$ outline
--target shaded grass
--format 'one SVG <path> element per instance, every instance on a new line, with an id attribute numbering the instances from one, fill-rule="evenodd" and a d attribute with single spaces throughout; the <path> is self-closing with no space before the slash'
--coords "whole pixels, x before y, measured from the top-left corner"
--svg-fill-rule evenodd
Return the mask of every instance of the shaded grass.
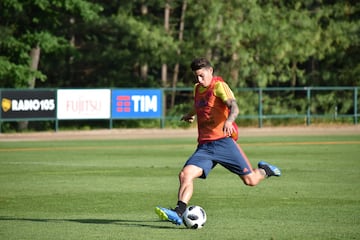
<path id="1" fill-rule="evenodd" d="M 156 205 L 171 207 L 175 205 L 178 184 L 177 175 L 183 164 L 195 147 L 194 139 L 116 140 L 98 141 L 16 142 L 0 143 L 0 239 L 207 239 L 359 239 L 360 233 L 360 191 L 359 156 L 360 136 L 300 136 L 295 137 L 250 137 L 239 141 L 254 166 L 260 160 L 265 160 L 281 166 L 283 177 L 267 179 L 255 188 L 245 187 L 236 176 L 219 167 L 215 168 L 206 181 L 200 180 L 195 181 L 195 192 L 191 203 L 204 207 L 208 216 L 208 221 L 203 229 L 196 231 L 178 227 L 166 222 L 159 221 L 153 211 Z"/>

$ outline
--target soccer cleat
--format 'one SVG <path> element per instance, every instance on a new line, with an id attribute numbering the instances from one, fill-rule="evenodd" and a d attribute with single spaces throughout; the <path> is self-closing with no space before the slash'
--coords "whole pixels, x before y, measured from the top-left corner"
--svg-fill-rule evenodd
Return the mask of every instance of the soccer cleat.
<path id="1" fill-rule="evenodd" d="M 277 167 L 273 165 L 270 165 L 269 163 L 262 161 L 261 160 L 258 164 L 258 167 L 264 170 L 267 176 L 268 177 L 273 176 L 277 176 L 277 177 L 281 176 L 281 170 Z"/>
<path id="2" fill-rule="evenodd" d="M 155 212 L 159 217 L 161 219 L 167 221 L 169 221 L 177 225 L 181 225 L 183 222 L 181 217 L 173 210 L 161 207 L 160 208 L 159 206 L 155 208 Z"/>

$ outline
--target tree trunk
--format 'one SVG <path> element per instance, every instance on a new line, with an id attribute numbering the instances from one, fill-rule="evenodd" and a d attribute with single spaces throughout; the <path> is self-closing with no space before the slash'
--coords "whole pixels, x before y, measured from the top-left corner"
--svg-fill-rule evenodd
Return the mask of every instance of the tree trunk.
<path id="1" fill-rule="evenodd" d="M 146 80 L 148 77 L 148 64 L 146 63 L 144 64 L 140 67 L 140 76 L 142 80 Z M 142 3 L 141 10 L 141 14 L 143 15 L 147 15 L 148 13 L 148 9 L 147 5 L 143 4 Z"/>
<path id="2" fill-rule="evenodd" d="M 169 27 L 170 9 L 171 11 L 169 1 L 170 0 L 166 1 L 164 13 L 164 28 L 166 33 L 169 33 Z M 165 87 L 167 86 L 167 64 L 165 63 L 163 63 L 162 66 L 161 78 L 162 82 L 162 86 Z"/>
<path id="3" fill-rule="evenodd" d="M 40 48 L 38 44 L 37 46 L 31 49 L 30 54 L 31 61 L 30 64 L 30 69 L 35 71 L 39 69 L 38 68 L 40 57 Z M 20 131 L 27 130 L 28 128 L 28 121 L 19 121 L 18 124 L 18 130 Z M 28 82 L 28 86 L 30 90 L 31 89 L 35 88 L 36 83 L 36 79 L 35 77 L 31 77 Z"/>
<path id="4" fill-rule="evenodd" d="M 31 61 L 30 65 L 30 69 L 35 71 L 39 69 L 38 68 L 40 57 L 40 48 L 38 44 L 36 47 L 31 49 L 30 54 Z M 31 89 L 35 88 L 36 81 L 35 77 L 31 77 L 33 78 L 29 79 L 29 83 L 28 87 Z"/>
<path id="5" fill-rule="evenodd" d="M 230 74 L 231 76 L 232 83 L 236 86 L 238 85 L 239 79 L 238 80 L 239 76 L 239 72 L 238 63 L 239 58 L 237 53 L 233 53 L 232 56 L 232 65 Z"/>
<path id="6" fill-rule="evenodd" d="M 148 76 L 148 64 L 143 64 L 141 67 L 140 71 L 140 75 L 142 80 L 146 80 Z"/>
<path id="7" fill-rule="evenodd" d="M 291 86 L 294 87 L 296 86 L 296 82 L 297 78 L 296 77 L 297 63 L 298 62 L 294 61 L 292 63 L 292 75 Z"/>
<path id="8" fill-rule="evenodd" d="M 162 87 L 167 87 L 167 64 L 165 63 L 162 64 L 161 75 Z"/>
<path id="9" fill-rule="evenodd" d="M 174 72 L 172 84 L 173 92 L 172 90 L 171 105 L 171 109 L 175 104 L 176 86 L 177 85 L 179 70 L 179 63 L 176 63 L 174 68 Z M 179 44 L 183 41 L 184 23 L 186 9 L 187 5 L 187 1 L 185 0 L 184 0 L 182 5 L 182 9 L 180 21 L 179 32 L 178 41 L 179 39 Z M 180 56 L 181 54 L 181 49 L 179 48 L 177 52 L 177 55 Z"/>

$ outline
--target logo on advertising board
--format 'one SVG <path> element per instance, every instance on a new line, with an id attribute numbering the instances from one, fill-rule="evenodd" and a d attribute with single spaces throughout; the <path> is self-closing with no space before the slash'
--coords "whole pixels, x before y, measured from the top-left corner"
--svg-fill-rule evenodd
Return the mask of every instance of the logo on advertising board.
<path id="1" fill-rule="evenodd" d="M 162 115 L 162 94 L 161 90 L 156 89 L 142 90 L 125 89 L 123 90 L 112 90 L 112 118 L 160 118 Z"/>
<path id="2" fill-rule="evenodd" d="M 11 100 L 6 98 L 3 98 L 1 104 L 2 102 L 1 106 L 2 105 L 3 112 L 8 112 L 11 108 Z"/>
<path id="3" fill-rule="evenodd" d="M 56 98 L 55 91 L 51 90 L 13 90 L 9 91 L 6 90 L 2 91 L 1 108 L 2 112 L 0 117 L 8 119 L 27 118 L 56 118 L 56 107 L 55 103 Z"/>
<path id="4" fill-rule="evenodd" d="M 58 119 L 106 119 L 110 118 L 110 89 L 101 89 L 77 90 L 71 89 L 73 90 L 58 90 L 57 95 L 57 113 Z"/>

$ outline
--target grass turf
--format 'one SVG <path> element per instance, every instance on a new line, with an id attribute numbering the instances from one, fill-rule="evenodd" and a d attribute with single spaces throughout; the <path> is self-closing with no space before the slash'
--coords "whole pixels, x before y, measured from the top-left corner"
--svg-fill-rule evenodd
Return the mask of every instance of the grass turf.
<path id="1" fill-rule="evenodd" d="M 221 167 L 216 167 L 206 180 L 196 180 L 194 195 L 190 203 L 201 206 L 207 211 L 208 221 L 202 230 L 191 230 L 158 220 L 154 212 L 154 206 L 173 207 L 176 202 L 178 184 L 177 175 L 188 156 L 195 150 L 195 138 L 176 138 L 145 140 L 101 140 L 41 142 L 0 142 L 0 239 L 135 239 L 324 239 L 360 239 L 360 177 L 359 170 L 360 136 L 347 136 L 253 137 L 238 140 L 254 167 L 259 160 L 265 160 L 280 166 L 284 175 L 279 178 L 269 178 L 256 187 L 245 187 L 238 178 Z"/>

